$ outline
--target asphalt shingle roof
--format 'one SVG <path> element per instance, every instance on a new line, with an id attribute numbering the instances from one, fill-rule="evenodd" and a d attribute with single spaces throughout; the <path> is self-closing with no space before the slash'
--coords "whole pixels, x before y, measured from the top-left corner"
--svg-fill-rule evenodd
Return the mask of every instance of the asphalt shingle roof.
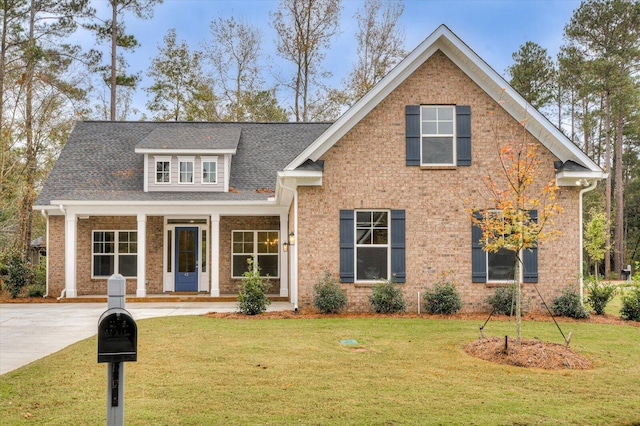
<path id="1" fill-rule="evenodd" d="M 177 125 L 170 127 L 159 127 L 154 129 L 137 144 L 136 148 L 143 149 L 205 149 L 236 150 L 238 145 L 242 130 L 240 127 L 230 128 L 215 128 L 203 126 L 193 126 Z M 178 124 L 191 124 L 189 123 L 175 123 Z"/>
<path id="2" fill-rule="evenodd" d="M 276 172 L 281 170 L 328 128 L 331 123 L 219 123 L 197 122 L 110 122 L 82 121 L 77 123 L 39 195 L 35 205 L 50 205 L 52 200 L 95 201 L 227 201 L 264 200 L 271 194 L 265 193 L 265 189 L 275 190 Z M 232 157 L 230 184 L 231 192 L 143 192 L 144 155 L 135 153 L 136 146 L 146 146 L 150 148 L 161 148 L 164 142 L 177 149 L 182 146 L 178 141 L 185 141 L 185 149 L 220 149 L 225 144 L 230 144 L 235 134 L 239 136 L 236 155 Z M 224 141 L 219 145 L 213 139 L 211 147 L 206 144 L 207 133 Z M 160 135 L 155 143 L 153 135 Z"/>

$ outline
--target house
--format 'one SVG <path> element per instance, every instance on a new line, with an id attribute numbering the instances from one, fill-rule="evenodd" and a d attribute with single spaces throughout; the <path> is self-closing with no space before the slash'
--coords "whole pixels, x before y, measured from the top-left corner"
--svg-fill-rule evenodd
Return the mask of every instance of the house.
<path id="1" fill-rule="evenodd" d="M 441 26 L 355 105 L 333 123 L 78 122 L 33 207 L 47 216 L 48 294 L 71 298 L 83 295 L 106 294 L 106 280 L 115 272 L 127 277 L 127 293 L 140 297 L 169 292 L 200 292 L 216 297 L 235 297 L 249 258 L 256 257 L 263 274 L 271 276 L 269 294 L 290 300 L 295 307 L 312 305 L 314 283 L 329 270 L 347 291 L 350 310 L 366 310 L 372 285 L 380 278 L 395 278 L 415 308 L 418 293 L 433 285 L 445 271 L 458 286 L 467 310 L 485 310 L 485 298 L 510 279 L 499 257 L 490 259 L 481 248 L 464 200 L 483 191 L 483 176 L 498 174 L 495 136 L 489 128 L 496 122 L 507 132 L 521 128 L 520 122 L 526 117 L 527 138 L 540 144 L 539 157 L 560 187 L 558 199 L 564 211 L 553 224 L 564 233 L 560 241 L 542 244 L 526 258 L 526 282 L 533 283 L 548 301 L 581 271 L 581 196 L 605 176 L 602 170 L 514 90 L 446 26 Z M 524 291 L 539 302 L 534 288 L 528 283 Z"/>

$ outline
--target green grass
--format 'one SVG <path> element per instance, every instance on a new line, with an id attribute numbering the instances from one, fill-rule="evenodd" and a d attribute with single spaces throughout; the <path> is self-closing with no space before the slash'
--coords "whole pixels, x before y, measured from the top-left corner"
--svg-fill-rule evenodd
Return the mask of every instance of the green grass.
<path id="1" fill-rule="evenodd" d="M 125 364 L 125 421 L 127 425 L 419 425 L 427 424 L 530 425 L 625 425 L 640 424 L 640 327 L 561 322 L 564 333 L 573 332 L 572 347 L 595 362 L 593 371 L 546 371 L 493 364 L 466 355 L 462 347 L 479 336 L 477 321 L 397 318 L 240 320 L 199 317 L 170 317 L 138 321 L 138 362 Z M 96 364 L 96 338 L 90 338 L 13 372 L 0 376 L 0 424 L 99 425 L 106 422 L 106 364 Z M 563 340 L 552 322 L 524 322 L 522 335 L 557 342 Z M 504 321 L 490 321 L 484 331 L 491 336 L 513 335 L 514 324 Z M 341 339 L 357 339 L 361 352 L 339 343 Z"/>

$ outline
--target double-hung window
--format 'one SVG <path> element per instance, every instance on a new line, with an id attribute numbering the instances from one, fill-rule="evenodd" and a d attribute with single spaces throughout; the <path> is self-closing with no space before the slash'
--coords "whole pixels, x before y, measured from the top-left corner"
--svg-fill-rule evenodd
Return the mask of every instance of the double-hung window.
<path id="1" fill-rule="evenodd" d="M 137 231 L 93 231 L 92 242 L 92 276 L 96 278 L 105 278 L 115 274 L 120 274 L 126 277 L 135 277 L 137 274 Z"/>
<path id="2" fill-rule="evenodd" d="M 455 107 L 451 105 L 439 106 L 429 106 L 423 105 L 420 109 L 420 130 L 421 134 L 420 151 L 421 165 L 432 166 L 454 166 L 456 163 Z"/>
<path id="3" fill-rule="evenodd" d="M 179 157 L 179 184 L 190 184 L 194 183 L 194 157 Z"/>
<path id="4" fill-rule="evenodd" d="M 355 264 L 356 281 L 368 281 L 389 278 L 389 215 L 389 211 L 364 211 L 356 210 L 355 255 L 356 259 Z"/>
<path id="5" fill-rule="evenodd" d="M 248 259 L 254 258 L 253 268 L 259 267 L 262 277 L 279 278 L 279 231 L 232 231 L 232 278 L 242 278 L 244 272 L 248 271 Z"/>
<path id="6" fill-rule="evenodd" d="M 217 183 L 217 157 L 201 157 L 202 167 L 202 184 L 213 184 Z"/>
<path id="7" fill-rule="evenodd" d="M 170 158 L 160 157 L 155 157 L 155 168 L 156 172 L 155 177 L 155 184 L 171 184 L 171 163 Z"/>

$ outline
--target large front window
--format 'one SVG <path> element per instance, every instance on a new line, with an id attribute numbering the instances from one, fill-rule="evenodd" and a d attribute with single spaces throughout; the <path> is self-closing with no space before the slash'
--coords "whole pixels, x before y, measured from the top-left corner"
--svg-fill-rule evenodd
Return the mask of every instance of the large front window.
<path id="1" fill-rule="evenodd" d="M 242 278 L 243 274 L 248 270 L 248 259 L 255 258 L 254 267 L 259 267 L 261 272 L 261 276 L 275 278 L 279 276 L 279 231 L 232 231 L 232 278 Z"/>
<path id="2" fill-rule="evenodd" d="M 137 274 L 137 231 L 93 231 L 92 244 L 92 276 L 98 278 L 108 277 L 114 274 L 120 274 L 126 277 L 135 277 Z"/>
<path id="3" fill-rule="evenodd" d="M 388 211 L 356 211 L 356 231 L 355 235 L 356 277 L 356 281 L 368 281 L 380 279 L 388 279 L 389 275 L 389 215 Z"/>
<path id="4" fill-rule="evenodd" d="M 456 160 L 455 155 L 455 106 L 421 106 L 421 164 L 432 166 L 450 166 L 455 165 Z"/>

